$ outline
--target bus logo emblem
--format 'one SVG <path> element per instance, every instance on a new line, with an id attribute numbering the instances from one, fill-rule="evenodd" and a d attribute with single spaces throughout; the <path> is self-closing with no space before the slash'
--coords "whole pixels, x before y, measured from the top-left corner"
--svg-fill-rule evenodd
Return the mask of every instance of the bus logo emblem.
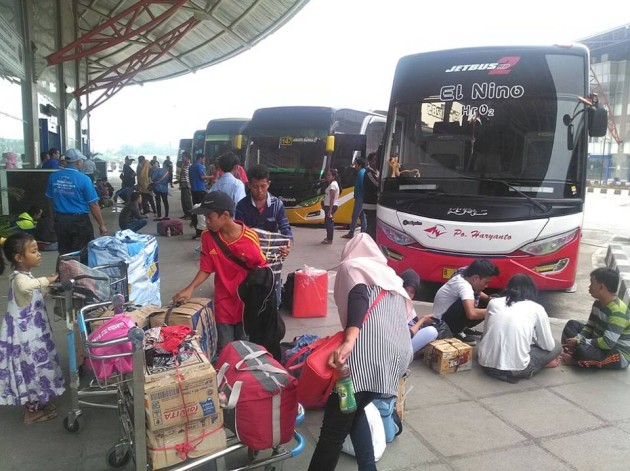
<path id="1" fill-rule="evenodd" d="M 427 234 L 429 238 L 434 239 L 435 239 L 441 236 L 447 232 L 445 227 L 443 225 L 439 224 L 424 230 Z"/>

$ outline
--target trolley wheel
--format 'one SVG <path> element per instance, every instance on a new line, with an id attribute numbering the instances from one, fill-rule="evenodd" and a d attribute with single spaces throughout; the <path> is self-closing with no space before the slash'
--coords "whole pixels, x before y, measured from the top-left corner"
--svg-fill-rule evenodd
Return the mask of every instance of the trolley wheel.
<path id="1" fill-rule="evenodd" d="M 78 417 L 76 418 L 72 424 L 70 424 L 69 419 L 68 417 L 65 417 L 63 421 L 63 425 L 66 430 L 70 433 L 74 434 L 79 433 L 81 427 L 80 424 Z"/>
<path id="2" fill-rule="evenodd" d="M 118 443 L 109 449 L 107 453 L 107 461 L 108 465 L 114 468 L 119 468 L 125 466 L 129 461 L 131 457 L 131 453 L 129 445 L 125 443 Z"/>

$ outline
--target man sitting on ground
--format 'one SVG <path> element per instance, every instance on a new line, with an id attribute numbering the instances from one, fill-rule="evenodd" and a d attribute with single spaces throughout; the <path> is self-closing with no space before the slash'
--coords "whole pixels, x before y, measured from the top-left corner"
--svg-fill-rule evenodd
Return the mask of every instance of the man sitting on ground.
<path id="1" fill-rule="evenodd" d="M 457 271 L 446 284 L 441 287 L 436 294 L 434 301 L 433 316 L 437 321 L 440 338 L 456 337 L 470 345 L 476 345 L 476 337 L 480 337 L 481 333 L 472 329 L 484 320 L 486 308 L 478 308 L 480 301 L 486 303 L 490 298 L 484 291 L 492 277 L 500 275 L 498 268 L 488 260 L 480 259 L 474 261 L 468 266 Z"/>
<path id="2" fill-rule="evenodd" d="M 626 305 L 616 294 L 619 284 L 619 275 L 614 269 L 601 267 L 591 272 L 590 277 L 589 294 L 596 300 L 593 304 L 589 318 L 586 324 L 573 320 L 568 321 L 562 333 L 562 341 L 565 351 L 560 358 L 566 363 L 574 363 L 582 367 L 592 367 L 612 369 L 622 369 L 628 367 L 630 360 L 630 314 Z"/>

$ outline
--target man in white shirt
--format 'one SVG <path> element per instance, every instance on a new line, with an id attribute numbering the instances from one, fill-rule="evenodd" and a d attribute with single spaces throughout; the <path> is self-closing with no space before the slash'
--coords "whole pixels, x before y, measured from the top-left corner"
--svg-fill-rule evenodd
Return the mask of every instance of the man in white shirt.
<path id="1" fill-rule="evenodd" d="M 537 303 L 537 289 L 532 279 L 527 274 L 516 274 L 508 281 L 502 297 L 492 299 L 488 304 L 483 337 L 478 348 L 478 363 L 488 375 L 513 384 L 522 378 L 530 378 L 544 367 L 554 367 L 558 365 L 561 345 L 554 340 L 547 314 L 543 306 Z"/>
<path id="2" fill-rule="evenodd" d="M 437 321 L 440 338 L 456 337 L 471 345 L 475 345 L 477 340 L 473 337 L 478 337 L 482 334 L 471 328 L 482 322 L 487 310 L 479 307 L 479 302 L 486 302 L 491 298 L 483 292 L 492 277 L 499 274 L 498 268 L 488 260 L 479 259 L 472 262 L 469 266 L 459 269 L 451 279 L 438 290 L 434 299 L 433 316 Z"/>

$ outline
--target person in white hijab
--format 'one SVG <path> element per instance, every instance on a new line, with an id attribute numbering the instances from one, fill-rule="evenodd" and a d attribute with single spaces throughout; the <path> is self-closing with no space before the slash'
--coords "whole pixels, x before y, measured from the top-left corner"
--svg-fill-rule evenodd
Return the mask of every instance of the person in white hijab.
<path id="1" fill-rule="evenodd" d="M 413 355 L 407 323 L 414 315 L 411 301 L 403 286 L 402 279 L 387 265 L 386 260 L 371 237 L 366 233 L 361 233 L 349 241 L 343 251 L 335 282 L 334 295 L 345 336 L 343 343 L 330 355 L 329 362 L 330 368 L 338 368 L 347 363 L 350 369 L 357 408 L 355 412 L 341 413 L 338 393 L 333 392 L 327 400 L 321 433 L 309 467 L 309 471 L 331 471 L 335 469 L 344 440 L 350 434 L 356 454 L 359 470 L 376 470 L 374 453 L 370 431 L 364 408 L 375 399 L 394 400 L 398 392 L 398 384 L 412 360 Z"/>

